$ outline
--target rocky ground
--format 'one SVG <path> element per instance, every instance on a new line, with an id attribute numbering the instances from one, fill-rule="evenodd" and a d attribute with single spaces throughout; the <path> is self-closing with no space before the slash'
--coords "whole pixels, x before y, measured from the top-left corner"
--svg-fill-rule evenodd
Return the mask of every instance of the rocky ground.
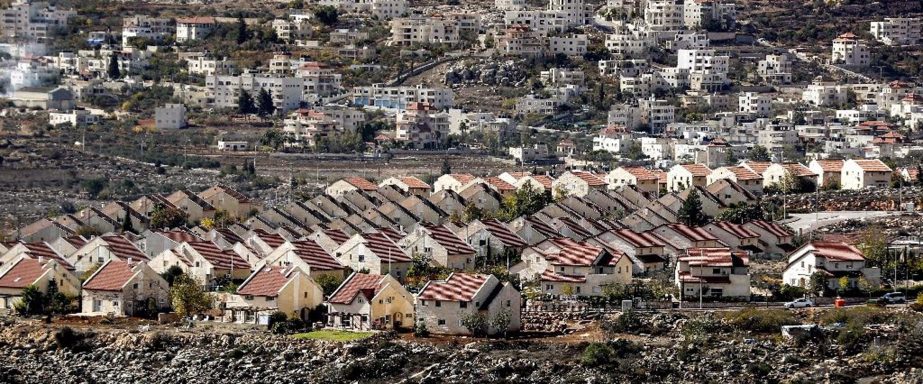
<path id="1" fill-rule="evenodd" d="M 296 383 L 470 383 L 473 379 L 485 383 L 594 383 L 627 382 L 750 383 L 757 382 L 816 383 L 822 382 L 923 383 L 923 373 L 920 369 L 923 341 L 919 315 L 895 314 L 904 323 L 893 332 L 867 331 L 848 346 L 832 335 L 799 342 L 781 340 L 776 330 L 763 334 L 744 333 L 714 319 L 715 315 L 647 314 L 631 326 L 574 336 L 481 341 L 464 338 L 414 339 L 407 336 L 381 335 L 349 344 L 301 340 L 256 331 L 203 329 L 179 330 L 162 326 L 152 329 L 102 327 L 66 329 L 61 326 L 22 321 L 7 321 L 0 330 L 0 383 Z M 588 343 L 601 343 L 608 352 L 604 359 L 590 362 L 585 358 Z"/>

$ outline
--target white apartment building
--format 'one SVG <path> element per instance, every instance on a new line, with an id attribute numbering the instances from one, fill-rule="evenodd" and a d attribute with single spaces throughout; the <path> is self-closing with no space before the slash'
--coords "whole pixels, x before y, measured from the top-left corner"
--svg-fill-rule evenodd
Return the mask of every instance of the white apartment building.
<path id="1" fill-rule="evenodd" d="M 284 121 L 283 130 L 285 134 L 290 136 L 292 140 L 286 143 L 286 146 L 297 147 L 307 146 L 312 147 L 316 146 L 318 138 L 327 136 L 331 133 L 345 131 L 341 123 L 334 118 L 322 112 L 314 110 L 300 110 L 292 112 Z"/>
<path id="2" fill-rule="evenodd" d="M 921 32 L 923 32 L 923 19 L 919 18 L 907 18 L 900 17 L 896 18 L 885 18 L 884 21 L 870 22 L 870 31 L 876 40 L 890 46 L 911 45 L 915 45 L 921 43 Z"/>
<path id="3" fill-rule="evenodd" d="M 549 0 L 548 11 L 557 13 L 563 17 L 569 26 L 580 26 L 588 24 L 592 17 L 592 9 L 582 0 Z"/>
<path id="4" fill-rule="evenodd" d="M 302 41 L 309 35 L 312 27 L 311 23 L 308 20 L 288 18 L 289 19 L 275 19 L 271 22 L 271 26 L 280 40 L 299 45 L 303 45 Z"/>
<path id="5" fill-rule="evenodd" d="M 163 106 L 155 108 L 155 125 L 157 129 L 176 129 L 185 128 L 187 124 L 186 117 L 186 107 L 182 104 L 166 104 Z"/>
<path id="6" fill-rule="evenodd" d="M 669 124 L 675 122 L 675 107 L 666 100 L 662 99 L 655 99 L 653 95 L 648 99 L 643 99 L 639 100 L 639 104 L 642 114 L 642 123 L 650 126 L 652 134 L 660 132 Z"/>
<path id="7" fill-rule="evenodd" d="M 415 15 L 407 18 L 398 18 L 391 20 L 391 43 L 395 45 L 408 46 L 416 43 L 456 45 L 461 41 L 463 24 L 469 25 L 473 22 L 478 26 L 478 20 L 474 15 L 442 16 L 433 16 L 427 17 Z M 476 31 L 478 27 L 472 28 Z"/>
<path id="8" fill-rule="evenodd" d="M 424 103 L 410 103 L 407 109 L 396 113 L 395 134 L 394 141 L 405 143 L 415 148 L 432 148 L 437 147 L 442 144 L 449 134 L 449 117 L 448 113 L 442 112 L 438 112 L 436 108 Z"/>
<path id="9" fill-rule="evenodd" d="M 738 98 L 738 111 L 741 113 L 745 113 L 753 116 L 764 117 L 770 116 L 772 109 L 772 101 L 769 95 L 752 92 L 742 92 Z"/>
<path id="10" fill-rule="evenodd" d="M 825 82 L 818 80 L 806 87 L 802 94 L 802 100 L 816 106 L 834 106 L 844 104 L 847 100 L 847 92 L 850 88 L 845 85 L 841 85 L 831 82 Z"/>
<path id="11" fill-rule="evenodd" d="M 796 131 L 791 125 L 777 124 L 770 124 L 758 132 L 757 137 L 757 144 L 765 148 L 771 153 L 783 151 L 785 147 L 800 144 L 800 140 Z"/>
<path id="12" fill-rule="evenodd" d="M 209 35 L 218 25 L 213 17 L 192 17 L 190 18 L 178 18 L 176 21 L 176 42 L 180 43 L 188 41 L 193 41 L 203 39 Z"/>
<path id="13" fill-rule="evenodd" d="M 640 73 L 645 72 L 650 68 L 648 61 L 644 59 L 618 59 L 614 60 L 600 60 L 598 63 L 598 67 L 600 72 L 600 76 L 608 77 L 631 76 L 638 76 Z"/>
<path id="14" fill-rule="evenodd" d="M 540 72 L 540 81 L 547 87 L 553 87 L 569 85 L 574 85 L 583 86 L 585 77 L 584 71 L 578 69 L 576 70 L 572 70 L 557 68 L 551 68 L 548 70 Z"/>
<path id="15" fill-rule="evenodd" d="M 98 123 L 101 116 L 85 109 L 75 109 L 65 112 L 61 112 L 53 111 L 49 112 L 49 124 L 53 126 L 64 124 L 70 124 L 72 128 L 77 128 Z"/>
<path id="16" fill-rule="evenodd" d="M 321 5 L 330 5 L 349 12 L 374 16 L 380 19 L 390 19 L 403 16 L 408 13 L 408 0 L 321 0 L 317 2 Z"/>
<path id="17" fill-rule="evenodd" d="M 306 102 L 317 103 L 324 98 L 340 94 L 343 89 L 341 85 L 342 75 L 334 71 L 333 69 L 322 63 L 312 61 L 300 63 L 295 71 L 295 76 L 303 80 L 304 85 L 303 98 Z"/>
<path id="18" fill-rule="evenodd" d="M 395 109 L 402 110 L 407 108 L 410 103 L 425 103 L 440 110 L 450 108 L 454 105 L 454 93 L 451 89 L 426 87 L 422 85 L 412 86 L 388 87 L 381 84 L 376 84 L 371 86 L 357 87 L 353 89 L 352 101 L 354 105 L 386 109 Z"/>
<path id="19" fill-rule="evenodd" d="M 538 33 L 542 36 L 546 36 L 552 31 L 562 31 L 568 28 L 570 25 L 564 14 L 557 12 L 542 10 L 517 10 L 513 11 L 506 11 L 504 14 L 504 23 L 506 27 L 526 27 Z"/>
<path id="20" fill-rule="evenodd" d="M 614 125 L 627 127 L 630 130 L 634 130 L 640 128 L 642 124 L 642 112 L 640 107 L 630 105 L 623 103 L 616 103 L 611 106 L 608 112 L 607 121 L 608 125 Z"/>
<path id="21" fill-rule="evenodd" d="M 715 49 L 682 49 L 677 51 L 678 59 L 677 67 L 689 69 L 691 71 L 701 71 L 708 70 L 720 73 L 727 73 L 729 66 L 730 57 L 726 55 L 718 55 Z"/>
<path id="22" fill-rule="evenodd" d="M 220 108 L 237 108 L 239 97 L 243 91 L 247 91 L 256 101 L 258 94 L 262 88 L 271 94 L 277 111 L 285 112 L 299 108 L 303 100 L 303 89 L 304 81 L 299 78 L 292 77 L 274 76 L 247 72 L 239 75 L 215 75 L 206 77 L 206 93 L 211 105 Z"/>
<path id="23" fill-rule="evenodd" d="M 545 99 L 538 98 L 531 94 L 522 97 L 517 101 L 516 108 L 517 114 L 524 115 L 528 114 L 551 115 L 555 114 L 557 107 L 564 103 L 559 99 L 554 97 Z"/>
<path id="24" fill-rule="evenodd" d="M 666 48 L 671 50 L 688 49 L 704 49 L 708 48 L 710 44 L 710 40 L 705 32 L 686 31 L 677 33 L 672 40 L 668 40 L 665 42 Z"/>
<path id="25" fill-rule="evenodd" d="M 149 40 L 155 43 L 159 43 L 176 34 L 176 28 L 171 19 L 167 18 L 157 18 L 139 15 L 123 19 L 122 40 L 122 47 L 129 46 L 134 37 Z"/>
<path id="26" fill-rule="evenodd" d="M 506 55 L 525 56 L 539 56 L 543 54 L 547 47 L 546 40 L 539 31 L 533 30 L 529 27 L 516 25 L 506 28 L 503 35 L 500 35 L 497 40 L 497 50 Z"/>
<path id="27" fill-rule="evenodd" d="M 505 11 L 514 10 L 519 10 L 527 8 L 528 4 L 526 0 L 495 0 L 495 8 L 499 10 Z"/>
<path id="28" fill-rule="evenodd" d="M 236 63 L 225 58 L 218 58 L 210 57 L 204 54 L 199 54 L 194 56 L 190 56 L 185 59 L 187 66 L 187 71 L 191 74 L 195 74 L 204 76 L 223 75 L 233 74 L 236 70 Z"/>
<path id="29" fill-rule="evenodd" d="M 772 84 L 784 84 L 792 82 L 792 63 L 790 58 L 785 54 L 775 55 L 769 54 L 771 55 L 766 55 L 765 59 L 758 62 L 757 71 L 758 75 L 766 82 Z"/>
<path id="30" fill-rule="evenodd" d="M 534 144 L 528 147 L 523 146 L 517 147 L 509 147 L 509 153 L 511 157 L 520 163 L 526 163 L 541 160 L 548 159 L 551 155 L 546 144 Z"/>
<path id="31" fill-rule="evenodd" d="M 634 142 L 631 132 L 623 127 L 611 126 L 601 130 L 593 139 L 592 144 L 592 151 L 605 151 L 617 155 L 626 152 L 630 144 Z"/>
<path id="32" fill-rule="evenodd" d="M 654 43 L 643 35 L 625 29 L 616 33 L 606 35 L 605 45 L 615 58 L 624 58 L 628 57 L 637 58 L 641 58 Z"/>
<path id="33" fill-rule="evenodd" d="M 685 25 L 684 14 L 684 7 L 683 3 L 672 0 L 648 0 L 644 12 L 644 21 L 648 29 L 655 32 L 675 32 L 681 30 Z"/>
<path id="34" fill-rule="evenodd" d="M 551 54 L 564 54 L 570 56 L 583 56 L 587 51 L 588 42 L 587 35 L 583 34 L 571 34 L 573 35 L 561 36 L 554 36 L 549 38 L 548 45 L 548 49 Z"/>
<path id="35" fill-rule="evenodd" d="M 69 9 L 64 9 L 49 5 L 48 1 L 14 0 L 9 7 L 0 11 L 0 36 L 10 39 L 27 39 L 41 41 L 45 41 L 56 28 L 62 28 L 67 26 L 69 18 L 76 16 L 76 11 Z"/>
<path id="36" fill-rule="evenodd" d="M 715 21 L 726 25 L 732 22 L 736 19 L 736 5 L 732 2 L 721 0 L 685 0 L 683 7 L 683 15 L 684 23 L 687 28 L 694 29 L 702 28 L 711 21 Z"/>
<path id="37" fill-rule="evenodd" d="M 845 33 L 833 40 L 831 63 L 835 65 L 855 66 L 860 67 L 870 65 L 870 54 L 869 49 L 865 42 L 859 39 L 853 33 Z"/>

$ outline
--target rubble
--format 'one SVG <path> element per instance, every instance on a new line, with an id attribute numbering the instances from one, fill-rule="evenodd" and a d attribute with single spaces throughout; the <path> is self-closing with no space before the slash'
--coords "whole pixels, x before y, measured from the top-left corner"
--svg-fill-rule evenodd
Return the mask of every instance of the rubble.
<path id="1" fill-rule="evenodd" d="M 523 64 L 522 60 L 509 60 L 499 63 L 495 61 L 482 59 L 476 63 L 464 62 L 458 63 L 449 68 L 444 75 L 443 84 L 451 86 L 460 84 L 469 85 L 512 86 L 521 86 L 526 79 L 528 75 Z"/>

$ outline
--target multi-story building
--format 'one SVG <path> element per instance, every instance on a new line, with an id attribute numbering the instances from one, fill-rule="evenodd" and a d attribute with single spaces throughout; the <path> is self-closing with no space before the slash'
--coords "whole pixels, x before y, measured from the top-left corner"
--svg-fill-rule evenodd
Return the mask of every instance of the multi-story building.
<path id="1" fill-rule="evenodd" d="M 841 289 L 839 279 L 846 278 L 848 287 L 859 288 L 859 278 L 865 279 L 873 286 L 879 286 L 881 275 L 881 271 L 877 268 L 871 268 L 867 266 L 866 259 L 860 250 L 854 246 L 844 243 L 814 241 L 803 245 L 789 254 L 788 263 L 783 273 L 783 283 L 788 285 L 806 288 L 810 288 L 814 274 L 821 273 L 825 278 L 826 289 L 835 290 Z"/>
<path id="2" fill-rule="evenodd" d="M 741 113 L 745 113 L 753 116 L 768 117 L 772 111 L 772 99 L 767 95 L 754 92 L 741 92 L 738 98 L 738 111 Z"/>
<path id="3" fill-rule="evenodd" d="M 295 72 L 295 76 L 303 80 L 304 84 L 304 100 L 312 103 L 316 103 L 324 98 L 340 94 L 342 90 L 341 82 L 342 76 L 333 69 L 322 63 L 312 61 L 301 63 Z"/>
<path id="4" fill-rule="evenodd" d="M 592 11 L 584 1 L 585 0 L 550 0 L 547 10 L 551 12 L 556 13 L 565 19 L 569 27 L 570 26 L 579 26 L 586 25 L 592 17 Z"/>
<path id="5" fill-rule="evenodd" d="M 833 40 L 832 52 L 830 64 L 839 65 L 862 67 L 870 65 L 870 54 L 869 49 L 865 42 L 852 33 L 844 33 Z"/>
<path id="6" fill-rule="evenodd" d="M 370 86 L 356 87 L 353 90 L 352 100 L 354 105 L 365 107 L 371 107 L 404 110 L 412 103 L 424 103 L 441 110 L 451 108 L 454 104 L 454 93 L 451 89 L 426 87 L 423 85 L 411 86 L 389 87 L 379 84 Z"/>
<path id="7" fill-rule="evenodd" d="M 726 27 L 732 25 L 736 17 L 736 5 L 728 1 L 720 0 L 685 0 L 683 7 L 683 17 L 684 23 L 687 28 L 694 29 L 702 28 L 712 23 L 717 23 L 722 26 Z"/>
<path id="8" fill-rule="evenodd" d="M 217 23 L 213 17 L 194 17 L 190 18 L 180 18 L 176 20 L 176 42 L 180 43 L 188 41 L 193 41 L 202 39 L 206 37 L 217 27 Z"/>
<path id="9" fill-rule="evenodd" d="M 170 18 L 157 18 L 139 15 L 123 19 L 122 40 L 123 47 L 129 46 L 134 39 L 138 38 L 151 41 L 155 43 L 160 43 L 175 35 L 177 29 Z"/>
<path id="10" fill-rule="evenodd" d="M 758 62 L 757 71 L 758 75 L 763 78 L 763 80 L 771 84 L 781 84 L 790 83 L 792 80 L 792 66 L 791 59 L 785 54 L 775 55 L 769 54 L 771 55 L 766 55 L 765 59 Z"/>
<path id="11" fill-rule="evenodd" d="M 502 11 L 519 10 L 527 8 L 528 4 L 526 0 L 495 0 L 495 8 Z"/>
<path id="12" fill-rule="evenodd" d="M 808 103 L 818 106 L 834 106 L 844 104 L 847 100 L 847 95 L 849 87 L 845 85 L 841 85 L 831 82 L 825 82 L 821 80 L 815 80 L 812 84 L 808 85 L 802 94 L 802 100 Z"/>
<path id="13" fill-rule="evenodd" d="M 644 99 L 638 100 L 642 115 L 642 124 L 646 123 L 654 133 L 662 131 L 667 125 L 675 121 L 675 107 L 666 100 L 662 99 L 657 99 L 652 96 L 648 99 Z"/>
<path id="14" fill-rule="evenodd" d="M 620 58 L 634 57 L 638 58 L 642 57 L 653 44 L 647 37 L 639 33 L 627 29 L 623 29 L 611 34 L 606 35 L 605 45 L 615 58 Z"/>
<path id="15" fill-rule="evenodd" d="M 64 9 L 49 5 L 48 1 L 14 0 L 10 6 L 0 12 L 0 33 L 4 38 L 17 39 L 26 39 L 42 41 L 47 40 L 55 29 L 66 27 L 70 18 L 76 15 L 76 11 L 69 9 Z"/>
<path id="16" fill-rule="evenodd" d="M 553 115 L 558 107 L 564 103 L 561 100 L 555 97 L 545 98 L 539 98 L 532 94 L 520 97 L 516 104 L 516 113 L 522 115 L 530 114 L 549 115 Z"/>
<path id="17" fill-rule="evenodd" d="M 870 22 L 870 31 L 876 40 L 886 45 L 912 45 L 919 44 L 921 40 L 921 34 L 923 34 L 923 19 L 919 18 L 909 18 L 900 17 L 896 18 L 885 18 L 884 21 Z"/>
<path id="18" fill-rule="evenodd" d="M 553 36 L 548 39 L 548 49 L 551 54 L 562 54 L 570 56 L 582 56 L 587 52 L 588 42 L 587 35 L 583 34 L 571 34 L 573 35 L 559 36 Z"/>
<path id="19" fill-rule="evenodd" d="M 186 107 L 182 104 L 166 104 L 163 106 L 155 108 L 155 125 L 157 129 L 178 129 L 186 127 L 187 123 L 186 118 Z"/>
<path id="20" fill-rule="evenodd" d="M 191 74 L 195 74 L 204 76 L 223 75 L 228 75 L 233 74 L 236 70 L 236 66 L 235 62 L 224 58 L 220 58 L 211 57 L 203 53 L 197 53 L 199 54 L 187 56 L 185 59 L 187 66 L 187 71 Z"/>
<path id="21" fill-rule="evenodd" d="M 546 48 L 545 40 L 540 32 L 524 25 L 514 25 L 505 29 L 504 34 L 499 36 L 497 40 L 497 49 L 504 54 L 508 55 L 525 56 L 538 56 L 543 54 Z"/>
<path id="22" fill-rule="evenodd" d="M 557 68 L 551 68 L 548 70 L 540 72 L 540 80 L 545 87 L 554 86 L 577 85 L 581 87 L 584 83 L 585 76 L 583 71 L 578 69 L 577 70 L 573 70 Z"/>
<path id="23" fill-rule="evenodd" d="M 750 291 L 749 258 L 746 252 L 733 251 L 729 248 L 691 248 L 686 250 L 685 255 L 678 257 L 675 272 L 675 280 L 680 292 L 681 297 L 690 300 L 700 297 L 727 297 L 750 298 Z"/>
<path id="24" fill-rule="evenodd" d="M 334 6 L 352 13 L 363 14 L 374 16 L 380 19 L 390 19 L 403 16 L 408 13 L 408 0 L 321 0 L 317 3 L 321 5 L 329 5 Z"/>
<path id="25" fill-rule="evenodd" d="M 685 22 L 683 14 L 684 10 L 684 4 L 675 0 L 648 0 L 644 12 L 644 21 L 648 29 L 655 32 L 675 32 L 683 29 Z"/>
<path id="26" fill-rule="evenodd" d="M 410 145 L 414 148 L 430 148 L 437 147 L 447 139 L 449 134 L 449 117 L 447 113 L 443 112 L 438 112 L 437 109 L 425 103 L 410 103 L 406 109 L 397 113 L 396 117 L 395 132 L 395 141 L 401 142 Z"/>
<path id="27" fill-rule="evenodd" d="M 236 108 L 242 91 L 246 91 L 256 100 L 257 96 L 261 89 L 264 89 L 272 95 L 273 102 L 277 111 L 285 112 L 299 108 L 303 101 L 303 91 L 304 81 L 300 78 L 280 76 L 275 76 L 246 72 L 239 75 L 214 75 L 206 77 L 206 91 L 209 102 L 212 106 L 220 108 Z"/>
<path id="28" fill-rule="evenodd" d="M 294 139 L 286 145 L 293 146 L 316 146 L 318 138 L 326 136 L 334 132 L 356 132 L 360 124 L 365 121 L 365 115 L 363 111 L 345 107 L 324 106 L 311 109 L 299 110 L 291 113 L 284 121 L 283 131 Z"/>
<path id="29" fill-rule="evenodd" d="M 407 46 L 420 43 L 456 45 L 462 41 L 462 37 L 466 34 L 470 36 L 470 32 L 476 33 L 479 27 L 479 20 L 476 15 L 462 14 L 450 14 L 452 15 L 426 17 L 417 15 L 405 18 L 396 18 L 391 21 L 391 43 L 396 45 Z"/>

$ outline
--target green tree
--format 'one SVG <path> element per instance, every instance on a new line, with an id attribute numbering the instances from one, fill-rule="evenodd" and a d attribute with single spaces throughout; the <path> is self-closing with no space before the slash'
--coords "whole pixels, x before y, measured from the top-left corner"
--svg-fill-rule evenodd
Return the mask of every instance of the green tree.
<path id="1" fill-rule="evenodd" d="M 281 131 L 274 129 L 270 129 L 264 133 L 263 137 L 261 137 L 260 142 L 263 145 L 271 147 L 275 150 L 279 150 L 283 146 L 285 142 L 285 135 Z"/>
<path id="2" fill-rule="evenodd" d="M 720 221 L 729 221 L 738 224 L 744 224 L 744 223 L 756 220 L 763 220 L 765 216 L 762 208 L 757 204 L 749 204 L 745 202 L 740 202 L 731 205 L 717 216 L 716 219 Z"/>
<path id="3" fill-rule="evenodd" d="M 842 294 L 846 292 L 848 290 L 849 286 L 849 278 L 845 276 L 844 276 L 838 279 L 838 281 L 839 293 Z"/>
<path id="4" fill-rule="evenodd" d="M 258 114 L 261 116 L 267 116 L 272 115 L 275 111 L 275 106 L 273 102 L 272 95 L 267 91 L 263 88 L 261 88 L 258 94 L 257 101 Z"/>
<path id="5" fill-rule="evenodd" d="M 763 162 L 770 161 L 771 157 L 768 151 L 764 146 L 756 145 L 749 150 L 746 155 L 749 160 L 754 161 L 759 161 Z"/>
<path id="6" fill-rule="evenodd" d="M 321 287 L 323 291 L 325 296 L 329 296 L 343 283 L 343 279 L 331 274 L 323 274 L 315 278 L 315 282 Z"/>
<path id="7" fill-rule="evenodd" d="M 608 365 L 615 359 L 616 353 L 611 346 L 604 343 L 595 342 L 589 344 L 585 349 L 580 360 L 582 365 L 589 367 L 598 367 Z"/>
<path id="8" fill-rule="evenodd" d="M 57 283 L 55 280 L 49 280 L 47 291 L 44 295 L 45 307 L 46 312 L 50 314 L 64 314 L 69 312 L 71 299 L 63 293 L 59 291 Z"/>
<path id="9" fill-rule="evenodd" d="M 319 6 L 314 12 L 315 18 L 323 24 L 329 26 L 333 25 L 337 23 L 339 14 L 337 9 L 332 6 Z"/>
<path id="10" fill-rule="evenodd" d="M 119 79 L 121 76 L 120 70 L 119 68 L 118 57 L 117 53 L 114 51 L 110 54 L 108 66 L 107 73 L 110 79 Z"/>
<path id="11" fill-rule="evenodd" d="M 188 215 L 178 209 L 167 207 L 161 204 L 157 204 L 154 208 L 150 216 L 150 226 L 155 229 L 168 228 L 174 228 L 182 226 L 187 222 Z"/>
<path id="12" fill-rule="evenodd" d="M 888 241 L 886 236 L 881 228 L 877 226 L 871 226 L 862 232 L 857 245 L 865 258 L 875 265 L 882 266 L 886 261 L 887 255 Z"/>
<path id="13" fill-rule="evenodd" d="M 165 272 L 161 273 L 161 277 L 168 282 L 171 287 L 179 276 L 184 274 L 183 269 L 176 265 L 170 266 Z"/>
<path id="14" fill-rule="evenodd" d="M 17 312 L 23 315 L 38 315 L 44 313 L 45 299 L 44 294 L 34 285 L 28 285 L 21 291 L 21 298 L 19 302 L 14 305 Z"/>
<path id="15" fill-rule="evenodd" d="M 809 286 L 809 290 L 816 295 L 821 295 L 828 289 L 827 283 L 827 279 L 823 272 L 817 272 L 813 273 L 810 277 Z"/>
<path id="16" fill-rule="evenodd" d="M 249 32 L 247 25 L 242 15 L 239 15 L 237 21 L 237 30 L 236 41 L 238 45 L 240 45 L 247 41 Z"/>
<path id="17" fill-rule="evenodd" d="M 505 338 L 507 336 L 510 323 L 512 319 L 511 313 L 508 309 L 503 309 L 495 315 L 490 324 L 501 336 Z"/>
<path id="18" fill-rule="evenodd" d="M 130 216 L 131 215 L 126 212 L 125 216 L 124 216 L 121 224 L 121 228 L 123 232 L 128 232 L 135 233 L 135 229 L 133 228 L 133 224 Z"/>
<path id="19" fill-rule="evenodd" d="M 96 199 L 100 193 L 106 188 L 108 184 L 108 180 L 105 178 L 95 178 L 93 179 L 86 179 L 81 182 L 81 186 L 92 199 Z"/>
<path id="20" fill-rule="evenodd" d="M 170 290 L 171 303 L 175 312 L 182 318 L 202 313 L 212 308 L 213 304 L 213 298 L 204 291 L 202 283 L 189 276 L 182 274 L 175 279 L 173 285 Z"/>
<path id="21" fill-rule="evenodd" d="M 696 188 L 693 188 L 686 199 L 683 203 L 678 212 L 678 218 L 680 222 L 691 227 L 701 226 L 707 223 L 709 219 L 707 215 L 703 212 L 701 200 Z"/>
<path id="22" fill-rule="evenodd" d="M 489 327 L 489 321 L 486 315 L 479 313 L 475 313 L 469 314 L 463 317 L 461 321 L 462 325 L 471 332 L 474 337 L 483 337 L 487 335 Z"/>
<path id="23" fill-rule="evenodd" d="M 243 114 L 252 114 L 257 112 L 252 95 L 247 91 L 243 90 L 238 98 L 238 113 Z"/>
<path id="24" fill-rule="evenodd" d="M 450 174 L 452 173 L 452 169 L 450 164 L 447 158 L 444 158 L 442 163 L 441 170 L 441 174 L 444 175 Z"/>

